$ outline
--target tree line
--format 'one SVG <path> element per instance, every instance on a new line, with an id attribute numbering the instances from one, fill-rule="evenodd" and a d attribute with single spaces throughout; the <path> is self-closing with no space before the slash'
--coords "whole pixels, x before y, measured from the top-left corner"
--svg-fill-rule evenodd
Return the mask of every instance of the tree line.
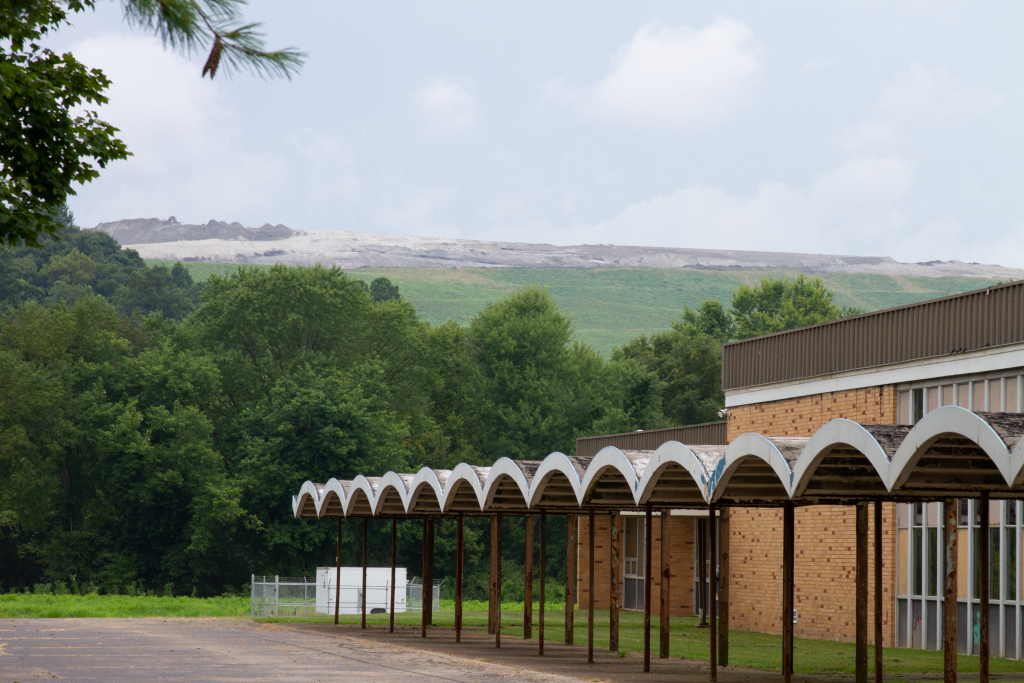
<path id="1" fill-rule="evenodd" d="M 682 310 L 665 332 L 641 336 L 604 358 L 577 337 L 571 316 L 543 288 L 529 287 L 509 293 L 483 308 L 469 324 L 427 324 L 386 277 L 367 284 L 334 267 L 245 267 L 195 283 L 183 265 L 151 267 L 105 234 L 79 230 L 65 209 L 58 240 L 42 237 L 40 248 L 0 246 L 0 592 L 47 582 L 112 593 L 161 588 L 195 596 L 237 591 L 251 574 L 307 575 L 334 560 L 335 525 L 291 517 L 290 500 L 303 481 L 432 468 L 449 469 L 461 461 L 487 466 L 499 457 L 538 459 L 555 450 L 573 454 L 577 437 L 714 420 L 724 401 L 720 384 L 722 343 L 857 313 L 837 306 L 819 279 L 767 280 L 737 289 L 729 305 L 713 300 Z M 467 597 L 486 596 L 489 537 L 486 520 L 471 520 L 467 527 Z M 399 524 L 399 560 L 416 576 L 421 554 L 418 521 Z M 445 521 L 437 527 L 437 577 L 454 574 L 455 524 Z M 507 574 L 523 563 L 523 519 L 508 518 L 505 527 Z M 369 560 L 378 565 L 390 561 L 385 521 L 374 520 Z M 359 531 L 347 523 L 344 562 L 357 565 Z M 564 577 L 564 549 L 549 554 L 549 574 L 557 581 Z M 564 520 L 552 519 L 552 539 L 565 533 Z"/>

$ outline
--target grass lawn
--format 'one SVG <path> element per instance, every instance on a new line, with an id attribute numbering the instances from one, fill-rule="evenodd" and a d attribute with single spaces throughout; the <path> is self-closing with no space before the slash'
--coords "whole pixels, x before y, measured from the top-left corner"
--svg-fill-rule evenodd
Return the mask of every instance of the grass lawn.
<path id="1" fill-rule="evenodd" d="M 355 269 L 348 273 L 367 282 L 380 275 L 390 278 L 426 321 L 436 325 L 451 319 L 466 325 L 482 307 L 515 288 L 533 284 L 549 287 L 563 309 L 573 314 L 579 337 L 604 355 L 639 335 L 667 329 L 671 320 L 682 312 L 684 304 L 695 307 L 706 298 L 716 298 L 728 304 L 732 293 L 740 284 L 753 284 L 765 277 L 796 277 L 794 272 L 777 270 L 711 271 L 680 269 L 488 269 L 402 268 L 398 269 Z M 825 284 L 836 292 L 837 303 L 871 311 L 986 287 L 995 281 L 958 277 L 897 277 L 873 274 L 822 274 Z M 237 267 L 233 264 L 186 262 L 195 280 L 204 280 L 212 273 L 225 273 Z"/>
<path id="2" fill-rule="evenodd" d="M 228 598 L 154 597 L 141 597 L 101 595 L 62 595 L 6 594 L 0 596 L 0 618 L 75 618 L 98 617 L 241 617 L 250 615 L 250 600 L 249 596 Z"/>
<path id="3" fill-rule="evenodd" d="M 797 638 L 794 643 L 794 665 L 797 673 L 854 673 L 855 643 L 839 643 Z M 777 671 L 781 669 L 781 636 L 734 630 L 730 632 L 730 664 Z M 707 661 L 709 654 L 709 630 L 697 627 L 697 617 L 680 618 L 672 618 L 670 656 Z M 943 671 L 943 652 L 886 648 L 883 657 L 886 674 L 934 673 Z M 620 650 L 640 653 L 643 647 L 643 613 L 620 610 Z M 545 619 L 545 641 L 564 642 L 564 612 L 561 605 L 547 605 Z M 502 634 L 513 637 L 522 637 L 523 607 L 521 603 L 517 605 L 505 604 L 502 608 Z M 464 602 L 463 624 L 466 629 L 486 630 L 487 620 L 486 602 Z M 607 649 L 609 640 L 608 610 L 595 610 L 595 648 Z M 434 614 L 434 625 L 442 627 L 454 627 L 454 604 L 449 601 L 441 601 L 441 611 Z M 574 643 L 585 646 L 587 637 L 587 612 L 577 609 L 574 620 Z M 992 672 L 1024 672 L 1024 661 L 994 658 L 990 659 Z M 966 673 L 979 671 L 979 658 L 959 653 L 958 671 Z M 657 657 L 659 634 L 658 616 L 653 616 L 651 630 L 652 656 Z M 396 624 L 419 625 L 420 613 L 396 614 Z M 368 624 L 387 627 L 388 615 L 368 615 Z M 341 615 L 340 622 L 350 624 L 359 624 L 359 615 Z M 534 605 L 534 637 L 537 637 L 537 605 Z M 869 645 L 869 657 L 873 663 L 874 651 Z"/>

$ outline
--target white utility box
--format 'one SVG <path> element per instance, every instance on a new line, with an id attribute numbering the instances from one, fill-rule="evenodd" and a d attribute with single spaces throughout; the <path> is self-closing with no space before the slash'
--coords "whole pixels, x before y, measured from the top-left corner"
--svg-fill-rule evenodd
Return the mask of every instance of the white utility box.
<path id="1" fill-rule="evenodd" d="M 340 567 L 339 614 L 361 614 L 363 600 L 362 589 L 362 567 Z M 391 568 L 368 567 L 366 595 L 367 613 L 377 610 L 390 611 L 391 590 Z M 319 567 L 317 571 L 316 586 L 316 613 L 321 614 L 333 614 L 335 609 L 337 567 Z M 395 567 L 395 613 L 406 612 L 407 582 L 407 573 L 405 567 Z"/>

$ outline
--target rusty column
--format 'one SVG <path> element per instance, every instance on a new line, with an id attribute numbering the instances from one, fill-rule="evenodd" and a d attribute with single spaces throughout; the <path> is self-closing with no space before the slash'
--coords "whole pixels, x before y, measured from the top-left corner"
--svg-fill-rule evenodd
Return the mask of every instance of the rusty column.
<path id="1" fill-rule="evenodd" d="M 661 510 L 660 520 L 661 534 L 661 563 L 660 572 L 661 578 L 660 601 L 659 607 L 660 611 L 660 620 L 659 658 L 668 658 L 670 649 L 670 623 L 671 587 L 670 583 L 671 567 L 670 561 L 671 557 L 670 510 Z"/>
<path id="2" fill-rule="evenodd" d="M 718 620 L 717 589 L 717 573 L 718 563 L 716 521 L 716 508 L 713 504 L 709 506 L 708 530 L 709 565 L 710 579 L 708 591 L 709 595 L 710 651 L 709 655 L 710 667 L 710 680 L 714 683 L 717 679 L 717 624 Z"/>
<path id="3" fill-rule="evenodd" d="M 497 535 L 497 517 L 491 516 L 491 523 L 490 561 L 489 574 L 489 589 L 488 620 L 488 634 L 493 636 L 496 614 L 495 608 L 496 578 L 497 572 L 496 565 Z"/>
<path id="4" fill-rule="evenodd" d="M 595 577 L 595 560 L 594 556 L 595 548 L 595 535 L 596 529 L 594 508 L 589 509 L 589 547 L 588 570 L 588 663 L 594 663 L 593 648 L 594 633 Z"/>
<path id="5" fill-rule="evenodd" d="M 619 642 L 619 604 L 620 598 L 619 587 L 620 565 L 618 525 L 619 517 L 618 512 L 611 512 L 610 517 L 610 559 L 609 628 L 609 651 L 618 652 Z"/>
<path id="6" fill-rule="evenodd" d="M 957 569 L 958 549 L 957 502 L 954 498 L 944 501 L 945 517 L 944 523 L 945 547 L 944 625 L 943 636 L 944 658 L 944 683 L 957 683 L 957 604 L 958 596 Z"/>
<path id="7" fill-rule="evenodd" d="M 424 581 L 424 594 L 426 598 L 427 609 L 426 612 L 426 621 L 427 625 L 432 625 L 433 610 L 432 612 L 434 592 L 433 581 L 434 583 L 434 562 L 435 540 L 435 520 L 431 518 L 427 520 L 428 542 L 428 561 L 427 566 L 428 574 Z"/>
<path id="8" fill-rule="evenodd" d="M 389 589 L 390 598 L 389 632 L 394 633 L 395 596 L 396 588 L 396 561 L 397 555 L 396 551 L 397 543 L 397 518 L 392 517 L 391 542 L 391 571 L 390 590 Z"/>
<path id="9" fill-rule="evenodd" d="M 784 505 L 783 512 L 783 606 L 782 624 L 783 648 L 782 664 L 784 683 L 791 683 L 793 671 L 793 645 L 794 633 L 793 614 L 794 610 L 795 536 L 795 510 L 792 502 L 787 501 Z"/>
<path id="10" fill-rule="evenodd" d="M 545 636 L 544 629 L 545 591 L 546 579 L 546 511 L 541 510 L 540 519 L 540 546 L 539 569 L 539 595 L 538 624 L 539 646 L 539 655 L 544 655 L 544 640 Z"/>
<path id="11" fill-rule="evenodd" d="M 883 583 L 882 579 L 883 561 L 883 537 L 882 533 L 883 517 L 882 500 L 875 500 L 874 505 L 874 515 L 875 519 L 874 538 L 875 551 L 874 558 L 874 631 L 875 653 L 875 683 L 883 683 L 883 647 L 884 643 L 883 628 Z"/>
<path id="12" fill-rule="evenodd" d="M 455 583 L 455 637 L 456 643 L 461 642 L 461 635 L 463 611 L 463 585 L 464 563 L 465 539 L 464 529 L 465 523 L 465 518 L 464 513 L 459 512 L 457 522 L 456 572 Z"/>
<path id="13" fill-rule="evenodd" d="M 578 542 L 577 533 L 577 515 L 567 515 L 567 541 L 565 607 L 565 644 L 574 644 L 574 614 L 576 598 L 576 582 L 577 546 Z"/>
<path id="14" fill-rule="evenodd" d="M 705 628 L 708 626 L 707 617 L 707 581 L 708 583 L 706 554 L 707 550 L 707 532 L 705 527 L 703 533 L 697 533 L 695 539 L 695 561 L 697 569 L 697 576 L 699 588 L 699 597 L 694 598 L 699 600 L 700 614 L 700 620 L 697 626 L 699 628 Z M 698 530 L 700 526 L 698 523 Z"/>
<path id="15" fill-rule="evenodd" d="M 720 542 L 719 557 L 719 595 L 718 612 L 719 616 L 718 627 L 718 666 L 728 666 L 729 660 L 729 596 L 730 572 L 729 558 L 730 540 L 729 522 L 730 510 L 727 506 L 720 509 L 720 525 L 719 538 Z"/>
<path id="16" fill-rule="evenodd" d="M 856 503 L 855 586 L 855 683 L 867 683 L 868 675 L 868 538 L 868 502 Z"/>
<path id="17" fill-rule="evenodd" d="M 337 546 L 336 577 L 335 605 L 334 622 L 336 626 L 339 622 L 340 582 L 341 547 L 342 531 L 342 524 L 343 518 L 339 516 L 337 524 Z"/>
<path id="18" fill-rule="evenodd" d="M 979 503 L 981 509 L 979 535 L 980 535 L 979 552 L 980 587 L 980 633 L 979 654 L 980 662 L 979 683 L 986 683 L 990 680 L 989 661 L 989 611 L 990 591 L 990 515 L 989 492 L 982 492 Z"/>
<path id="19" fill-rule="evenodd" d="M 499 512 L 496 517 L 497 538 L 495 564 L 496 569 L 495 590 L 495 647 L 500 649 L 501 645 L 501 626 L 502 574 L 501 559 L 502 561 L 502 516 Z"/>
<path id="20" fill-rule="evenodd" d="M 644 663 L 643 669 L 645 673 L 650 671 L 650 639 L 652 570 L 651 566 L 653 538 L 653 521 L 652 506 L 649 502 L 646 507 L 645 521 L 644 580 Z"/>
<path id="21" fill-rule="evenodd" d="M 367 566 L 368 526 L 369 518 L 363 517 L 363 524 L 362 553 L 362 593 L 361 628 L 366 630 L 367 598 Z"/>
<path id="22" fill-rule="evenodd" d="M 525 520 L 525 578 L 524 611 L 524 639 L 532 639 L 533 596 L 534 562 L 534 515 L 526 515 Z"/>

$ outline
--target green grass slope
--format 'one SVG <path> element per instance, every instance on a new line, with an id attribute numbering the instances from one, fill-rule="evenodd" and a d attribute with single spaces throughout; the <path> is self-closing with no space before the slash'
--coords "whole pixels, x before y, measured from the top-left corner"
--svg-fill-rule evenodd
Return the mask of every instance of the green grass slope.
<path id="1" fill-rule="evenodd" d="M 721 271 L 672 269 L 425 269 L 405 268 L 397 269 L 356 269 L 349 273 L 368 282 L 381 275 L 390 278 L 427 321 L 437 324 L 451 319 L 466 325 L 481 308 L 504 293 L 529 284 L 547 286 L 563 308 L 572 313 L 581 339 L 607 355 L 614 346 L 622 345 L 639 334 L 665 330 L 686 304 L 694 307 L 707 298 L 716 298 L 728 304 L 732 291 L 742 284 L 752 284 L 765 277 L 796 277 L 796 273 L 779 270 L 753 270 Z M 837 295 L 837 303 L 872 311 L 987 287 L 996 281 L 957 277 L 930 278 L 858 274 L 829 274 L 820 276 Z M 225 273 L 235 265 L 186 262 L 195 279 L 206 279 L 212 272 Z"/>

